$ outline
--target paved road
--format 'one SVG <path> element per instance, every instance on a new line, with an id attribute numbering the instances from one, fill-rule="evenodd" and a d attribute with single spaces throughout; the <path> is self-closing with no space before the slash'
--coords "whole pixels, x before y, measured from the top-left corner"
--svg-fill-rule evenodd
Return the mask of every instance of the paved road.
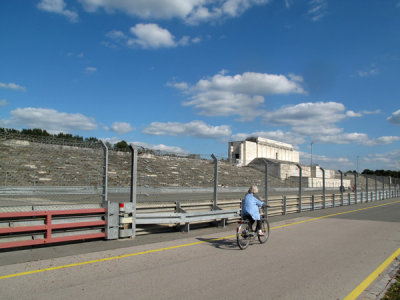
<path id="1" fill-rule="evenodd" d="M 128 297 L 135 299 L 342 299 L 347 295 L 385 260 L 400 247 L 400 198 L 371 203 L 305 213 L 296 219 L 274 218 L 272 224 L 271 239 L 264 245 L 254 244 L 244 251 L 238 250 L 232 231 L 217 232 L 200 235 L 191 234 L 184 238 L 157 242 L 140 244 L 140 238 L 112 249 L 69 256 L 12 264 L 5 263 L 10 252 L 0 253 L 0 299 L 115 299 Z M 57 253 L 56 247 L 37 249 Z M 101 249 L 93 247 L 93 251 Z M 6 277 L 13 274 L 17 276 Z"/>

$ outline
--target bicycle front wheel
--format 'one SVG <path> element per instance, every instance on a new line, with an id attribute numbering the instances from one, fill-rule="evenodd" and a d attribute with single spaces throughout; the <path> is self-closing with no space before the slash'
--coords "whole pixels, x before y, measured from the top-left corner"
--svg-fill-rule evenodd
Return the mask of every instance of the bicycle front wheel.
<path id="1" fill-rule="evenodd" d="M 248 226 L 245 224 L 240 224 L 237 230 L 237 243 L 240 249 L 243 250 L 247 248 L 249 244 L 250 241 L 249 230 Z"/>
<path id="2" fill-rule="evenodd" d="M 268 220 L 264 218 L 261 222 L 261 229 L 264 235 L 260 235 L 259 234 L 258 239 L 261 244 L 266 243 L 269 237 L 270 232 L 270 228 Z"/>

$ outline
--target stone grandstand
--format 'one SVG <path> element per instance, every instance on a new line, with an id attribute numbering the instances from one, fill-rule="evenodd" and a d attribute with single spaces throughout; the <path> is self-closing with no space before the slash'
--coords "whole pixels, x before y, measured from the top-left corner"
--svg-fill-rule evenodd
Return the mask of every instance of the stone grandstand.
<path id="1" fill-rule="evenodd" d="M 23 140 L 6 139 L 0 141 L 0 185 L 13 186 L 101 186 L 102 182 L 103 162 L 103 151 L 101 147 L 93 148 L 87 148 L 71 146 L 40 143 Z M 160 187 L 212 187 L 214 178 L 214 164 L 212 160 L 181 157 L 166 155 L 158 155 L 141 152 L 138 156 L 138 177 L 137 182 L 139 186 Z M 264 183 L 264 172 L 248 167 L 238 167 L 223 161 L 219 161 L 218 166 L 219 185 L 237 187 L 247 186 L 254 183 L 260 185 Z M 130 166 L 131 154 L 126 152 L 109 151 L 108 183 L 110 187 L 128 187 L 130 180 Z M 285 183 L 275 178 L 270 178 L 271 185 L 281 186 Z"/>
<path id="2" fill-rule="evenodd" d="M 102 185 L 103 165 L 104 158 L 102 149 L 99 144 L 90 148 L 58 144 L 49 144 L 17 139 L 0 139 L 0 186 L 94 186 L 98 187 Z M 214 179 L 214 162 L 210 159 L 191 158 L 168 155 L 158 155 L 147 152 L 140 152 L 138 156 L 138 176 L 137 180 L 138 186 L 151 187 L 212 187 Z M 262 165 L 239 167 L 221 159 L 218 163 L 218 182 L 220 186 L 231 187 L 246 187 L 253 184 L 264 186 L 264 174 Z M 130 182 L 130 164 L 131 156 L 129 152 L 109 151 L 109 158 L 108 183 L 109 187 L 128 187 Z M 269 174 L 269 188 L 298 188 L 298 182 L 291 180 L 282 180 Z M 365 188 L 365 178 L 360 176 L 358 182 L 359 188 Z M 354 175 L 344 176 L 354 184 Z M 369 182 L 370 189 L 374 186 L 375 181 L 370 177 Z"/>

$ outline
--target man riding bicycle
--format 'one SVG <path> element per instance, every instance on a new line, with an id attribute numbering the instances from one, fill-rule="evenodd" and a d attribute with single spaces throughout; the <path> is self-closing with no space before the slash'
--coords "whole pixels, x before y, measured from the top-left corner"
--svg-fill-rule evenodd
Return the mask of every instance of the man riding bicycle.
<path id="1" fill-rule="evenodd" d="M 261 201 L 254 196 L 254 194 L 258 193 L 258 189 L 256 185 L 252 185 L 249 189 L 243 201 L 242 208 L 242 218 L 245 220 L 249 220 L 251 228 L 252 228 L 255 221 L 256 221 L 256 231 L 259 236 L 263 236 L 264 234 L 261 229 L 261 219 L 259 211 L 259 207 L 261 207 L 265 205 L 265 203 Z"/>

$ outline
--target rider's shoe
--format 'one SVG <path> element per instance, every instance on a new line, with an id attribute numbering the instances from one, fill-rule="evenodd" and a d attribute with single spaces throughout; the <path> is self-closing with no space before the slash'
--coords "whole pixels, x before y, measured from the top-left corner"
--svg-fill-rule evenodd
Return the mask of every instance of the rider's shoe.
<path id="1" fill-rule="evenodd" d="M 264 236 L 264 232 L 263 234 L 262 230 L 258 230 L 258 233 L 257 231 L 258 236 Z"/>

